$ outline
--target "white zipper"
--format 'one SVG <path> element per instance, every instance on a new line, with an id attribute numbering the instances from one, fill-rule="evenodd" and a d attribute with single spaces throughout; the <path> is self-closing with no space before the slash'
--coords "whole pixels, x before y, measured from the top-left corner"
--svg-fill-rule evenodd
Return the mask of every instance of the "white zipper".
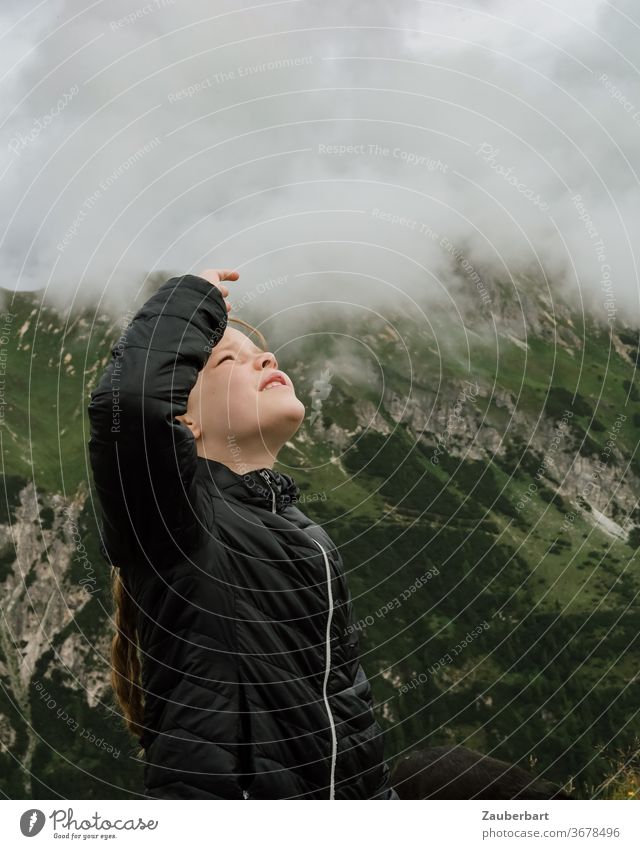
<path id="1" fill-rule="evenodd" d="M 335 725 L 327 694 L 327 687 L 331 663 L 330 627 L 333 615 L 333 598 L 331 584 L 331 571 L 327 555 L 322 545 L 313 539 L 316 544 L 322 551 L 325 563 L 329 606 L 329 611 L 327 620 L 325 640 L 325 672 L 323 686 L 323 697 L 329 720 L 331 731 L 332 740 L 331 757 L 330 786 L 329 799 L 335 799 L 335 771 L 337 755 L 337 738 Z M 276 495 L 269 476 L 266 470 L 260 470 L 260 474 L 267 483 L 272 493 L 272 512 L 276 513 Z M 244 798 L 249 798 L 248 794 L 243 794 Z"/>
<path id="2" fill-rule="evenodd" d="M 335 799 L 335 772 L 337 753 L 337 739 L 334 721 L 327 695 L 327 687 L 330 669 L 331 661 L 330 627 L 333 615 L 333 599 L 331 585 L 331 572 L 327 555 L 323 546 L 314 539 L 313 540 L 321 550 L 324 556 L 327 580 L 327 585 L 329 604 L 329 613 L 327 618 L 325 648 L 326 654 L 325 673 L 323 685 L 323 697 L 329 720 L 332 737 L 331 769 L 330 776 L 330 788 L 329 799 Z"/>

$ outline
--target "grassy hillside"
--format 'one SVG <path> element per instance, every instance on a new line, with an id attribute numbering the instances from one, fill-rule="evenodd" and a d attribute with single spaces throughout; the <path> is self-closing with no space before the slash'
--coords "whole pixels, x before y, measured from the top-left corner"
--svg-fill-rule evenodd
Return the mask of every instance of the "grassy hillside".
<path id="1" fill-rule="evenodd" d="M 390 758 L 411 748 L 455 741 L 529 767 L 587 797 L 619 794 L 619 782 L 601 787 L 638 748 L 639 531 L 640 407 L 635 362 L 638 356 L 638 331 L 620 325 L 614 335 L 573 314 L 549 323 L 544 332 L 518 338 L 498 321 L 498 336 L 489 340 L 469 326 L 461 330 L 434 312 L 432 333 L 400 311 L 375 324 L 334 317 L 287 347 L 280 364 L 291 376 L 310 416 L 279 457 L 278 467 L 292 473 L 303 492 L 302 509 L 322 524 L 340 547 L 349 575 L 365 668 L 371 678 Z M 44 547 L 57 493 L 71 499 L 89 485 L 86 408 L 89 392 L 121 330 L 117 320 L 79 313 L 66 320 L 49 309 L 40 310 L 33 295 L 20 295 L 11 309 L 16 315 L 9 353 L 12 388 L 2 437 L 5 489 L 0 577 L 6 589 L 55 575 L 61 561 L 51 561 L 48 573 L 16 560 L 9 527 L 24 520 L 19 494 L 29 480 L 39 494 L 40 524 L 33 550 Z M 26 703 L 15 697 L 16 678 L 3 673 L 2 712 L 13 752 L 26 750 L 33 726 L 40 736 L 33 744 L 34 794 L 97 798 L 125 796 L 140 788 L 140 765 L 130 758 L 134 748 L 112 712 L 107 688 L 90 706 L 81 681 L 89 669 L 106 681 L 110 607 L 107 574 L 97 549 L 94 508 L 89 496 L 77 521 L 99 589 L 51 625 L 51 641 L 40 650 Z M 116 759 L 68 730 L 32 686 L 45 678 L 52 698 L 122 753 Z M 6 793 L 17 796 L 22 776 L 15 759 L 3 756 Z M 318 381 L 327 367 L 332 372 L 315 421 L 310 420 Z M 76 586 L 85 568 L 70 551 L 64 586 Z M 19 649 L 19 633 L 3 643 L 0 661 Z M 77 657 L 76 681 L 60 658 Z M 274 329 L 269 345 L 277 350 L 279 332 Z"/>

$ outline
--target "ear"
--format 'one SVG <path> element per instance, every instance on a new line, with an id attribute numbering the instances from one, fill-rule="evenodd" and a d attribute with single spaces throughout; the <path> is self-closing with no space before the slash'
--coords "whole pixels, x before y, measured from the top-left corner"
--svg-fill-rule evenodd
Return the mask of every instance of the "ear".
<path id="1" fill-rule="evenodd" d="M 200 438 L 201 433 L 201 429 L 198 423 L 187 413 L 175 416 L 175 419 L 186 425 L 191 431 L 196 439 Z"/>

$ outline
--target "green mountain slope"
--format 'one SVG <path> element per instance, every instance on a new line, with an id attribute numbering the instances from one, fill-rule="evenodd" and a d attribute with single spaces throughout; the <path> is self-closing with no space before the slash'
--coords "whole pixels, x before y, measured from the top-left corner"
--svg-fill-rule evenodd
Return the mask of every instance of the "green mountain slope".
<path id="1" fill-rule="evenodd" d="M 411 748 L 457 742 L 529 767 L 587 797 L 605 794 L 600 788 L 621 756 L 637 750 L 640 510 L 636 501 L 640 479 L 640 398 L 635 368 L 639 345 L 637 328 L 599 326 L 559 302 L 552 311 L 530 282 L 522 280 L 527 325 L 506 286 L 493 284 L 494 333 L 486 335 L 486 317 L 469 314 L 461 327 L 445 311 L 429 310 L 430 328 L 398 308 L 376 321 L 320 312 L 312 331 L 291 342 L 285 329 L 275 328 L 268 336 L 307 407 L 307 420 L 279 457 L 278 467 L 292 474 L 303 491 L 300 508 L 321 523 L 339 545 L 349 576 L 364 664 L 372 682 L 390 759 Z M 15 315 L 8 351 L 11 392 L 1 433 L 5 494 L 0 529 L 0 570 L 6 613 L 0 635 L 0 730 L 3 791 L 9 796 L 122 797 L 140 792 L 141 766 L 116 714 L 108 684 L 109 576 L 99 554 L 86 448 L 88 395 L 120 330 L 119 319 L 87 312 L 65 318 L 48 309 L 40 310 L 35 295 L 20 295 L 10 308 Z M 33 774 L 29 785 L 22 764 Z"/>

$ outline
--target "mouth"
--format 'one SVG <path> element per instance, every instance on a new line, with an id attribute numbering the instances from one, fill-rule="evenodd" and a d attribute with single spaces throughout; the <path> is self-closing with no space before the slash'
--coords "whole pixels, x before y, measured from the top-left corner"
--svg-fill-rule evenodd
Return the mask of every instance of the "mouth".
<path id="1" fill-rule="evenodd" d="M 290 387 L 283 372 L 276 371 L 268 375 L 263 379 L 259 388 L 259 391 L 264 391 L 271 390 L 280 386 Z"/>

